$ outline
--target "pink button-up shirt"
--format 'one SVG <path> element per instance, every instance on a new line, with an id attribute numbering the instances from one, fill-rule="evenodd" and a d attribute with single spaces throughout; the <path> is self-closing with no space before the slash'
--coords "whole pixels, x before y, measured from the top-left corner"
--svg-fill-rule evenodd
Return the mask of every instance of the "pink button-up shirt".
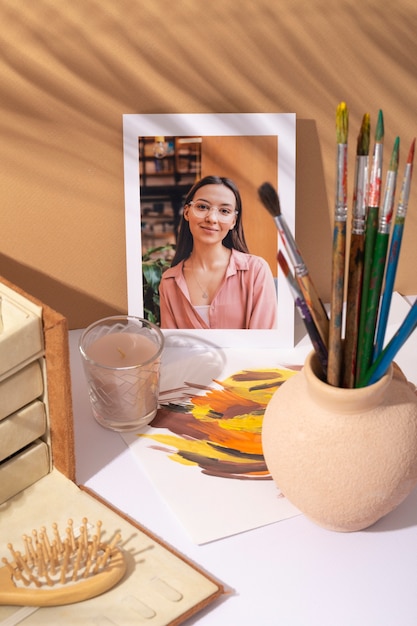
<path id="1" fill-rule="evenodd" d="M 209 307 L 209 327 L 190 302 L 189 294 L 183 271 L 183 261 L 164 272 L 160 285 L 160 295 L 161 329 L 269 329 L 276 328 L 277 310 L 277 296 L 273 277 L 268 264 L 263 258 L 232 249 L 229 264 L 225 273 L 225 277 Z"/>

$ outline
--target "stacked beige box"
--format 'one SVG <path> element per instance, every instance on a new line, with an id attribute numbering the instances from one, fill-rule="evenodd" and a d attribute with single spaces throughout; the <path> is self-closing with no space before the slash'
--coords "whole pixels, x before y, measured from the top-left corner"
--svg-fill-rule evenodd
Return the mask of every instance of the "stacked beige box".
<path id="1" fill-rule="evenodd" d="M 116 626 L 151 622 L 155 626 L 180 624 L 223 593 L 224 587 L 144 528 L 83 487 L 75 485 L 75 465 L 69 358 L 68 330 L 65 318 L 0 277 L 3 327 L 0 333 L 0 498 L 0 557 L 9 557 L 8 542 L 21 549 L 22 535 L 56 523 L 63 529 L 71 517 L 76 525 L 85 517 L 94 524 L 101 519 L 106 539 L 117 531 L 121 531 L 127 571 L 121 582 L 108 592 L 75 605 L 39 608 L 31 607 L 0 606 L 0 623 L 38 625 L 111 623 Z M 141 496 L 132 492 L 132 497 Z"/>
<path id="2" fill-rule="evenodd" d="M 73 423 L 69 363 L 68 328 L 66 319 L 60 314 L 15 286 L 0 276 L 1 317 L 0 346 L 0 504 L 46 474 L 54 467 L 71 480 L 75 480 L 75 469 Z"/>
<path id="3" fill-rule="evenodd" d="M 50 472 L 51 464 L 48 441 L 46 381 L 44 347 L 42 324 L 42 309 L 4 285 L 0 284 L 2 329 L 0 335 L 0 504 Z"/>

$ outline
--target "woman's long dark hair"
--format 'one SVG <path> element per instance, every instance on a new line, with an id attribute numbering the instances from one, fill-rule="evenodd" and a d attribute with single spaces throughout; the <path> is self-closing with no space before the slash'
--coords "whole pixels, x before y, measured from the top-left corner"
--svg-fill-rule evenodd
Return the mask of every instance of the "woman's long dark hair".
<path id="1" fill-rule="evenodd" d="M 242 221 L 242 203 L 240 193 L 235 183 L 230 179 L 213 175 L 209 175 L 201 179 L 195 183 L 188 193 L 185 199 L 184 206 L 190 203 L 193 199 L 198 189 L 206 185 L 217 184 L 224 185 L 232 191 L 236 200 L 236 223 L 233 229 L 228 231 L 228 233 L 222 242 L 225 247 L 247 253 L 249 252 L 245 239 Z M 190 230 L 188 221 L 182 217 L 179 230 L 176 246 L 176 251 L 171 266 L 174 266 L 189 257 L 193 248 L 193 238 Z"/>

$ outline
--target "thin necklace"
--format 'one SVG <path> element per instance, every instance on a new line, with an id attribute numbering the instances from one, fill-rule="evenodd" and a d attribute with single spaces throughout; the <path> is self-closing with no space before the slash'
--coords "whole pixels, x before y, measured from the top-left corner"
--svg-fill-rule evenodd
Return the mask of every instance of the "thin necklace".
<path id="1" fill-rule="evenodd" d="M 202 295 L 201 293 L 203 299 L 208 299 L 209 296 L 206 290 L 202 288 L 202 287 L 198 280 L 194 270 L 194 266 L 193 259 L 191 259 L 191 263 L 193 278 L 194 276 L 195 281 L 200 289 L 202 293 Z"/>

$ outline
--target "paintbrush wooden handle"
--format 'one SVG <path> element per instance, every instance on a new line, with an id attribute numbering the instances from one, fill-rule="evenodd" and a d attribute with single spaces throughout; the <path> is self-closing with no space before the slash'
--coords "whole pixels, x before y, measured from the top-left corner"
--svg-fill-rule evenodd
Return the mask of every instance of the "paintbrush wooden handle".
<path id="1" fill-rule="evenodd" d="M 328 346 L 329 332 L 329 322 L 327 313 L 314 285 L 309 275 L 300 275 L 296 273 L 296 278 L 302 294 L 309 310 L 312 318 L 320 335 L 323 345 L 327 348 Z"/>
<path id="2" fill-rule="evenodd" d="M 328 384 L 339 387 L 341 380 L 342 356 L 342 325 L 344 286 L 345 258 L 346 228 L 346 221 L 336 221 L 334 226 L 333 243 L 332 274 L 331 311 L 329 330 L 329 342 L 328 369 L 327 380 Z"/>
<path id="3" fill-rule="evenodd" d="M 346 388 L 353 388 L 355 384 L 357 353 L 362 286 L 364 259 L 364 236 L 360 234 L 352 233 L 351 237 L 347 296 L 345 338 L 343 364 L 343 371 L 342 386 Z"/>
<path id="4" fill-rule="evenodd" d="M 358 344 L 357 364 L 355 386 L 357 386 L 360 378 L 363 373 L 368 367 L 364 362 L 364 356 L 363 356 L 366 331 L 367 315 L 367 311 L 370 283 L 378 221 L 378 216 L 379 210 L 377 206 L 369 206 L 366 224 L 364 259 L 364 264 L 362 288 Z"/>

